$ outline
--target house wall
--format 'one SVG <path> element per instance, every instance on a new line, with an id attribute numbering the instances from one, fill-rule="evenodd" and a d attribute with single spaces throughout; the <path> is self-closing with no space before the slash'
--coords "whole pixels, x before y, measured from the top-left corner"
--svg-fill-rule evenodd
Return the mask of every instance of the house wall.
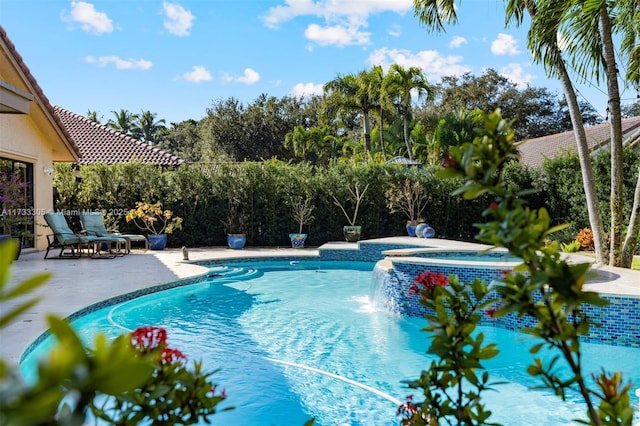
<path id="1" fill-rule="evenodd" d="M 50 231 L 45 222 L 43 214 L 53 210 L 53 176 L 42 171 L 46 168 L 52 168 L 53 150 L 47 138 L 52 137 L 43 133 L 29 115 L 17 114 L 0 114 L 0 156 L 33 164 L 34 194 L 34 204 L 36 224 L 35 231 L 36 235 L 35 244 L 36 248 L 40 250 L 46 249 L 47 243 L 46 236 Z"/>

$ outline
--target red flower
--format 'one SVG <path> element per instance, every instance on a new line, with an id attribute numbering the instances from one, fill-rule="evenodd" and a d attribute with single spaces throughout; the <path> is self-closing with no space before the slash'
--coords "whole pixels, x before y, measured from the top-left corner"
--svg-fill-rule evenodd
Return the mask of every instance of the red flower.
<path id="1" fill-rule="evenodd" d="M 182 362 L 182 363 L 186 362 L 187 358 L 182 352 L 177 349 L 169 348 L 163 348 L 161 355 L 161 364 L 172 364 L 178 362 Z"/>
<path id="2" fill-rule="evenodd" d="M 217 385 L 213 385 L 210 391 L 213 397 L 214 396 L 215 396 L 217 388 Z M 223 398 L 226 398 L 226 389 L 222 389 L 222 390 L 219 396 Z"/>
<path id="3" fill-rule="evenodd" d="M 444 287 L 448 284 L 448 277 L 440 273 L 435 273 L 430 271 L 426 271 L 419 275 L 414 279 L 414 283 L 420 286 L 426 290 L 434 290 L 437 286 Z"/>
<path id="4" fill-rule="evenodd" d="M 166 345 L 167 334 L 165 328 L 149 326 L 151 327 L 139 327 L 131 333 L 131 344 L 142 353 L 146 353 L 151 351 L 160 347 L 164 348 Z"/>
<path id="5" fill-rule="evenodd" d="M 406 396 L 406 403 L 401 404 L 397 410 L 397 416 L 403 416 L 400 424 L 404 426 L 409 426 L 415 424 L 431 424 L 428 417 L 426 413 L 422 412 L 421 407 L 417 405 L 413 402 L 413 395 Z"/>
<path id="6" fill-rule="evenodd" d="M 490 203 L 489 208 L 491 210 L 497 210 L 499 208 L 499 204 L 495 201 Z"/>
<path id="7" fill-rule="evenodd" d="M 415 295 L 419 294 L 420 290 L 418 286 L 415 284 L 411 284 L 408 289 L 409 296 Z"/>
<path id="8" fill-rule="evenodd" d="M 494 318 L 495 316 L 496 311 L 497 313 L 497 308 L 489 308 L 484 311 L 485 314 L 491 318 Z"/>
<path id="9" fill-rule="evenodd" d="M 449 154 L 447 154 L 447 155 L 443 160 L 443 167 L 453 169 L 458 167 L 458 165 L 457 161 L 454 157 Z"/>

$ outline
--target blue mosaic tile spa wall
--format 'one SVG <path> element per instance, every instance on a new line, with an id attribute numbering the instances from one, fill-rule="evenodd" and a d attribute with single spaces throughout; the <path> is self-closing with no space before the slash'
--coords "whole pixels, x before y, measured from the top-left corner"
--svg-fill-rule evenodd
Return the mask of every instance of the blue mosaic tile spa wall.
<path id="1" fill-rule="evenodd" d="M 457 275 L 462 282 L 470 282 L 476 277 L 490 282 L 501 277 L 502 271 L 494 267 L 466 267 L 446 265 L 394 263 L 392 272 L 378 266 L 374 272 L 376 285 L 374 297 L 379 305 L 394 313 L 410 316 L 425 316 L 426 308 L 419 303 L 420 296 L 408 292 L 409 287 L 416 276 L 425 271 L 439 272 L 445 275 Z M 597 328 L 593 327 L 583 341 L 622 346 L 640 348 L 640 298 L 606 295 L 601 296 L 610 302 L 606 307 L 585 306 L 585 311 L 593 320 L 601 325 Z M 531 317 L 518 317 L 514 314 L 510 314 L 496 319 L 487 314 L 482 320 L 481 324 L 495 326 L 511 330 L 516 330 L 534 325 L 536 321 Z M 490 297 L 498 297 L 497 293 L 493 292 Z"/>
<path id="2" fill-rule="evenodd" d="M 323 260 L 348 261 L 364 261 L 373 262 L 381 260 L 385 257 L 383 251 L 408 248 L 415 248 L 421 246 L 406 244 L 372 243 L 361 241 L 358 246 L 351 249 L 331 249 L 321 248 L 319 251 L 320 258 Z"/>

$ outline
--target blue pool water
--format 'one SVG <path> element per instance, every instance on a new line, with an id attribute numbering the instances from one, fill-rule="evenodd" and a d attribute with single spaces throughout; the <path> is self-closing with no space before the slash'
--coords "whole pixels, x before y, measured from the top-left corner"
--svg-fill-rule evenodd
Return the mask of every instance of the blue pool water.
<path id="1" fill-rule="evenodd" d="M 421 330 L 425 325 L 424 319 L 399 317 L 379 310 L 369 300 L 374 263 L 313 261 L 269 261 L 213 266 L 208 278 L 199 283 L 162 291 L 96 310 L 73 321 L 73 325 L 90 342 L 98 331 L 113 336 L 143 325 L 155 325 L 167 327 L 170 345 L 183 351 L 191 359 L 202 359 L 208 369 L 221 369 L 213 378 L 230 396 L 225 402 L 237 409 L 212 416 L 215 424 L 262 425 L 300 425 L 315 416 L 317 425 L 390 425 L 398 423 L 396 412 L 398 403 L 413 392 L 402 381 L 418 378 L 421 370 L 429 366 L 427 334 Z M 490 420 L 507 425 L 574 425 L 573 419 L 583 416 L 584 410 L 578 399 L 565 403 L 548 392 L 528 389 L 540 383 L 528 376 L 530 337 L 504 330 L 482 327 L 488 341 L 496 341 L 502 351 L 498 358 L 487 362 L 493 381 L 505 383 L 485 395 L 485 403 L 494 413 Z M 640 388 L 640 350 L 585 343 L 585 362 L 588 371 L 620 370 Z M 20 367 L 28 380 L 33 378 L 35 359 L 51 342 L 45 341 L 25 357 Z"/>

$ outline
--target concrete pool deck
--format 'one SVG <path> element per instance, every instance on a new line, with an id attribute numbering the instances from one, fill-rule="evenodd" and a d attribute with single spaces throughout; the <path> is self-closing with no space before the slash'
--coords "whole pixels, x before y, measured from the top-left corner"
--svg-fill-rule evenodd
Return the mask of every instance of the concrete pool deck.
<path id="1" fill-rule="evenodd" d="M 33 294 L 40 297 L 40 302 L 21 315 L 7 327 L 0 330 L 0 356 L 11 365 L 17 365 L 24 350 L 47 329 L 46 314 L 66 317 L 90 305 L 112 297 L 148 287 L 204 274 L 208 269 L 197 263 L 208 260 L 245 258 L 250 257 L 319 257 L 321 248 L 337 250 L 358 248 L 356 243 L 333 242 L 318 248 L 295 249 L 286 247 L 265 248 L 247 247 L 241 250 L 233 250 L 226 247 L 197 248 L 189 249 L 189 261 L 183 261 L 181 249 L 169 249 L 162 251 L 148 251 L 134 250 L 129 255 L 113 259 L 43 259 L 43 252 L 33 251 L 24 253 L 13 263 L 9 288 L 33 274 L 41 272 L 52 272 L 52 278 Z M 601 267 L 597 279 L 588 285 L 590 289 L 609 294 L 630 295 L 640 297 L 640 271 L 633 271 L 619 268 Z M 485 247 L 477 244 L 445 240 L 402 237 L 393 237 L 366 241 L 395 244 L 422 245 L 452 250 Z M 4 303 L 1 308 L 4 313 L 24 299 Z M 590 261 L 587 257 L 581 256 L 577 260 Z"/>

